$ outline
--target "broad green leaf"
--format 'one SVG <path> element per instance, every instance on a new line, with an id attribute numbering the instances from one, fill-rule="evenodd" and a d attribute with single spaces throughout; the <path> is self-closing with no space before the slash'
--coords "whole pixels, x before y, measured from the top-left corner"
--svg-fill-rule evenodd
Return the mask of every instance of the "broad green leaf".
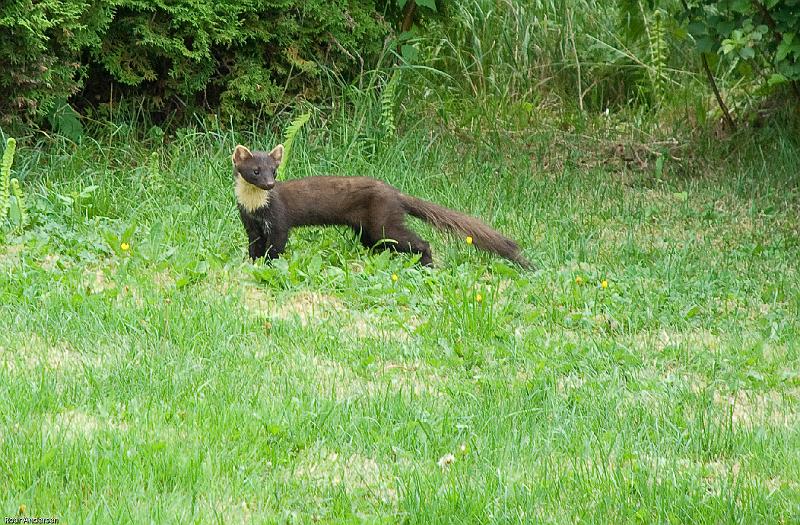
<path id="1" fill-rule="evenodd" d="M 65 101 L 59 101 L 53 110 L 48 116 L 48 121 L 55 132 L 74 142 L 78 142 L 81 138 L 83 134 L 83 126 L 79 119 L 79 114 Z"/>
<path id="2" fill-rule="evenodd" d="M 688 24 L 688 31 L 694 36 L 708 35 L 708 30 L 706 24 L 702 22 L 698 21 L 694 21 Z"/>
<path id="3" fill-rule="evenodd" d="M 704 53 L 713 53 L 716 49 L 716 44 L 713 38 L 706 36 L 701 38 L 697 39 L 697 47 L 699 52 Z"/>
<path id="4" fill-rule="evenodd" d="M 422 7 L 426 7 L 434 11 L 436 11 L 436 5 L 435 0 L 416 0 L 417 5 Z"/>
<path id="5" fill-rule="evenodd" d="M 776 51 L 775 60 L 779 62 L 784 60 L 787 56 L 791 50 L 791 46 L 787 45 L 782 42 L 778 47 Z"/>
<path id="6" fill-rule="evenodd" d="M 416 47 L 412 45 L 405 44 L 401 46 L 401 54 L 404 60 L 408 62 L 414 62 L 419 57 L 419 53 Z"/>
<path id="7" fill-rule="evenodd" d="M 769 86 L 773 86 L 785 83 L 788 79 L 785 76 L 778 73 L 775 73 L 770 76 L 768 80 L 768 84 Z"/>
<path id="8" fill-rule="evenodd" d="M 745 47 L 739 50 L 739 55 L 744 59 L 750 59 L 754 58 L 755 54 L 755 52 L 753 48 L 749 47 Z"/>

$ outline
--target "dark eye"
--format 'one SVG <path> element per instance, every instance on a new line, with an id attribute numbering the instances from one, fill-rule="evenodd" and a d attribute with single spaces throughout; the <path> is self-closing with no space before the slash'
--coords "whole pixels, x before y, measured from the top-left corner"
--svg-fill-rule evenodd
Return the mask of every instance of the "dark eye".
<path id="1" fill-rule="evenodd" d="M 255 175 L 259 175 L 260 171 L 260 169 L 259 168 L 255 168 L 253 171 L 254 176 Z"/>

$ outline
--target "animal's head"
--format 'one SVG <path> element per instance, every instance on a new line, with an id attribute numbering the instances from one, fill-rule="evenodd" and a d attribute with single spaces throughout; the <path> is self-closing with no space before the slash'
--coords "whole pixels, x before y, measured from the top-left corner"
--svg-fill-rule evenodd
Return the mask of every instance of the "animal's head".
<path id="1" fill-rule="evenodd" d="M 241 145 L 237 145 L 232 154 L 232 160 L 234 167 L 236 173 L 249 183 L 264 190 L 269 190 L 274 187 L 276 172 L 281 162 L 284 151 L 284 146 L 279 144 L 269 152 L 254 151 L 252 152 L 246 147 Z"/>

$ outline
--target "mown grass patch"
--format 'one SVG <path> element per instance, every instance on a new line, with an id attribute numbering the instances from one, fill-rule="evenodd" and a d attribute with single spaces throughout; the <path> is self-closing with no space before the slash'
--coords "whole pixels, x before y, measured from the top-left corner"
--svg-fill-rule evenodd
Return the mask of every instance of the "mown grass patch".
<path id="1" fill-rule="evenodd" d="M 285 257 L 269 266 L 245 261 L 245 238 L 234 209 L 229 154 L 238 139 L 204 132 L 151 148 L 127 142 L 40 152 L 35 162 L 21 147 L 17 153 L 30 201 L 30 226 L 6 236 L 0 252 L 0 473 L 1 506 L 11 516 L 23 503 L 30 515 L 56 515 L 69 522 L 349 521 L 398 522 L 791 522 L 798 519 L 800 495 L 800 381 L 797 193 L 791 146 L 785 143 L 729 173 L 684 178 L 572 168 L 546 173 L 525 151 L 470 151 L 442 136 L 370 149 L 312 139 L 296 152 L 288 178 L 327 173 L 372 175 L 422 197 L 480 216 L 519 241 L 538 268 L 528 273 L 414 223 L 432 243 L 437 268 L 419 268 L 410 257 L 367 252 L 343 229 L 306 229 L 293 234 Z"/>

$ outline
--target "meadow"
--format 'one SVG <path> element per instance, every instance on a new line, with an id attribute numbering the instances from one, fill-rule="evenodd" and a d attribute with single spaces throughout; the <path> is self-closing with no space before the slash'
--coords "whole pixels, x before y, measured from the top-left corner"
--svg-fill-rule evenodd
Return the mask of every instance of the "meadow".
<path id="1" fill-rule="evenodd" d="M 79 145 L 53 140 L 40 147 L 18 147 L 13 171 L 23 176 L 30 225 L 5 233 L 0 249 L 0 507 L 2 514 L 59 517 L 62 523 L 396 523 L 794 523 L 800 520 L 800 334 L 798 145 L 787 137 L 754 143 L 728 163 L 722 155 L 687 174 L 661 164 L 643 169 L 574 161 L 544 162 L 542 153 L 561 146 L 545 137 L 527 149 L 493 140 L 473 143 L 422 122 L 388 143 L 358 128 L 324 132 L 315 117 L 298 137 L 285 178 L 327 174 L 376 176 L 409 193 L 479 216 L 518 241 L 537 268 L 529 272 L 477 251 L 464 240 L 441 235 L 416 220 L 412 223 L 433 246 L 435 269 L 421 268 L 411 256 L 367 252 L 344 228 L 296 229 L 284 257 L 269 264 L 249 263 L 232 191 L 230 153 L 237 142 L 265 150 L 281 140 L 280 129 L 245 132 L 199 127 L 164 136 L 121 125 Z"/>

